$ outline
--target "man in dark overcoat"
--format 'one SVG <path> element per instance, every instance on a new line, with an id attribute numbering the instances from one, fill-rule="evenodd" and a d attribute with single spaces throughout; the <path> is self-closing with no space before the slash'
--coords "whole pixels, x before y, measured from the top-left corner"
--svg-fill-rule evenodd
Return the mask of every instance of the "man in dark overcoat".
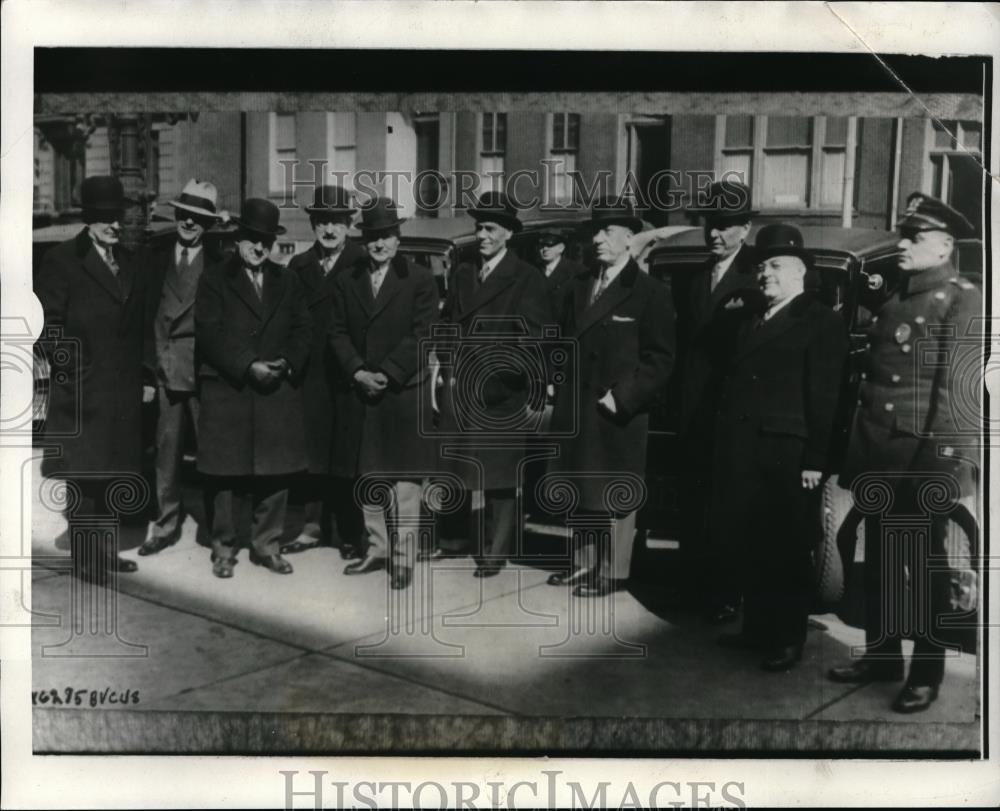
<path id="1" fill-rule="evenodd" d="M 614 512 L 608 504 L 609 491 L 623 475 L 645 478 L 649 408 L 666 384 L 674 363 L 674 316 L 668 288 L 641 271 L 628 252 L 631 239 L 643 227 L 630 202 L 605 199 L 596 202 L 588 225 L 597 254 L 597 269 L 577 275 L 564 298 L 563 334 L 577 342 L 578 367 L 557 391 L 552 423 L 559 432 L 570 430 L 577 412 L 578 434 L 562 443 L 561 457 L 550 466 L 560 472 L 587 474 L 580 483 L 579 510 L 606 515 L 611 531 L 599 544 L 574 549 L 574 569 L 566 574 L 554 574 L 548 579 L 551 585 L 573 585 L 575 596 L 590 597 L 602 596 L 624 588 L 629 575 L 634 540 L 636 511 Z"/>
<path id="2" fill-rule="evenodd" d="M 442 450 L 451 457 L 440 462 L 462 478 L 466 491 L 466 508 L 455 513 L 462 526 L 455 528 L 450 520 L 441 531 L 471 537 L 477 554 L 476 578 L 498 575 L 520 534 L 516 523 L 520 465 L 533 430 L 537 430 L 544 404 L 545 361 L 532 363 L 532 351 L 543 326 L 555 322 L 543 275 L 508 249 L 508 241 L 522 226 L 515 208 L 502 192 L 486 192 L 468 213 L 475 219 L 480 261 L 461 265 L 455 270 L 442 313 L 442 322 L 455 330 L 454 339 L 442 342 L 438 356 L 450 358 L 440 366 L 444 383 L 440 394 Z M 525 354 L 526 364 L 500 362 L 502 358 Z M 478 537 L 478 527 L 486 526 L 486 537 Z"/>
<path id="3" fill-rule="evenodd" d="M 201 359 L 199 378 L 201 393 L 198 468 L 207 478 L 206 491 L 211 507 L 213 574 L 224 579 L 232 576 L 238 550 L 237 521 L 246 511 L 251 513 L 250 560 L 280 574 L 291 573 L 292 565 L 279 554 L 279 542 L 284 529 L 289 476 L 307 469 L 301 383 L 309 352 L 312 331 L 305 298 L 296 274 L 269 259 L 275 238 L 283 232 L 277 207 L 263 199 L 247 199 L 238 218 L 237 253 L 228 261 L 205 269 L 200 282 L 195 305 L 196 338 Z"/>
<path id="4" fill-rule="evenodd" d="M 713 364 L 714 350 L 709 341 L 720 339 L 714 327 L 719 318 L 725 316 L 723 301 L 731 305 L 743 294 L 759 299 L 755 264 L 747 240 L 755 211 L 752 207 L 751 188 L 739 182 L 727 180 L 713 183 L 699 204 L 688 209 L 688 213 L 700 218 L 710 256 L 695 272 L 675 274 L 671 279 L 677 318 L 677 393 L 679 445 L 682 457 L 680 483 L 682 518 L 681 553 L 690 576 L 686 579 L 692 592 L 688 597 L 718 625 L 737 618 L 740 596 L 730 539 L 711 535 L 709 517 L 713 470 L 714 419 L 719 395 L 718 371 Z"/>
<path id="5" fill-rule="evenodd" d="M 568 283 L 585 270 L 583 266 L 565 256 L 566 238 L 559 230 L 546 230 L 538 233 L 538 246 L 540 262 L 540 267 L 546 280 L 546 284 L 552 298 L 553 308 L 556 313 L 561 312 L 561 300 Z"/>
<path id="6" fill-rule="evenodd" d="M 306 208 L 316 240 L 309 249 L 293 257 L 288 264 L 289 270 L 296 273 L 305 291 L 313 328 L 313 342 L 302 386 L 309 464 L 308 473 L 297 482 L 303 497 L 305 520 L 299 536 L 282 547 L 282 554 L 297 553 L 319 545 L 332 543 L 335 523 L 342 556 L 347 558 L 355 556 L 360 528 L 360 516 L 356 516 L 350 490 L 350 481 L 330 475 L 333 446 L 334 394 L 333 390 L 336 364 L 329 342 L 329 334 L 334 302 L 334 284 L 336 277 L 365 256 L 364 248 L 348 240 L 348 231 L 356 209 L 352 205 L 349 193 L 339 185 L 325 185 L 315 188 L 313 205 Z"/>
<path id="7" fill-rule="evenodd" d="M 394 492 L 388 507 L 371 488 L 360 487 L 367 547 L 361 560 L 347 564 L 346 575 L 363 574 L 389 566 L 392 589 L 404 589 L 410 584 L 416 551 L 416 536 L 421 516 L 422 479 L 433 471 L 436 446 L 420 429 L 420 397 L 429 401 L 429 369 L 421 347 L 440 311 L 437 287 L 431 270 L 414 264 L 398 254 L 400 220 L 394 200 L 377 197 L 364 207 L 360 225 L 368 254 L 336 280 L 329 340 L 340 370 L 332 470 L 336 474 L 353 480 L 370 474 L 382 477 Z"/>
<path id="8" fill-rule="evenodd" d="M 828 676 L 838 682 L 898 681 L 904 678 L 902 639 L 908 628 L 915 629 L 909 676 L 891 708 L 900 713 L 924 711 L 937 699 L 944 676 L 946 648 L 940 639 L 943 616 L 951 611 L 947 545 L 948 517 L 960 498 L 976 494 L 976 447 L 983 426 L 980 395 L 984 373 L 982 327 L 974 322 L 982 316 L 982 293 L 972 282 L 958 275 L 952 262 L 956 239 L 973 236 L 975 230 L 964 216 L 940 200 L 914 192 L 898 225 L 902 280 L 868 327 L 869 349 L 841 480 L 866 511 L 864 576 L 866 648 L 863 658 L 831 670 Z M 888 493 L 883 513 L 872 506 Z"/>
<path id="9" fill-rule="evenodd" d="M 819 522 L 818 486 L 830 470 L 831 445 L 849 345 L 844 319 L 804 290 L 812 260 L 796 227 L 779 223 L 761 228 L 754 247 L 764 306 L 754 306 L 738 291 L 726 300 L 744 303 L 727 311 L 731 324 L 716 323 L 716 328 L 732 328 L 736 339 L 723 343 L 722 376 L 716 419 L 712 514 L 733 541 L 733 561 L 741 573 L 740 587 L 745 597 L 742 632 L 722 635 L 719 644 L 761 651 L 764 670 L 788 670 L 801 658 L 814 584 L 811 560 L 812 525 Z"/>
<path id="10" fill-rule="evenodd" d="M 204 233 L 223 218 L 217 211 L 217 190 L 213 183 L 192 179 L 185 186 L 178 199 L 169 202 L 175 210 L 177 238 L 149 253 L 144 258 L 145 272 L 149 274 L 148 316 L 153 329 L 155 358 L 153 362 L 158 393 L 158 408 L 156 432 L 156 486 L 158 511 L 149 536 L 137 551 L 140 556 L 154 554 L 176 542 L 180 536 L 184 514 L 180 477 L 183 452 L 189 431 L 193 431 L 196 441 L 199 405 L 196 383 L 196 364 L 194 304 L 198 283 L 205 266 L 221 261 L 222 255 L 204 244 Z"/>
<path id="11" fill-rule="evenodd" d="M 112 542 L 92 539 L 75 521 L 107 513 L 114 508 L 105 501 L 116 474 L 137 475 L 141 472 L 141 404 L 154 396 L 151 370 L 143 363 L 149 352 L 146 319 L 146 280 L 133 255 L 119 244 L 120 226 L 127 203 L 121 183 L 113 177 L 94 176 L 84 179 L 80 192 L 85 226 L 77 236 L 50 249 L 44 256 L 33 286 L 43 308 L 45 334 L 55 333 L 49 359 L 53 370 L 45 429 L 47 440 L 61 447 L 61 455 L 47 459 L 42 472 L 68 481 L 82 499 L 68 514 L 75 576 L 103 583 L 109 571 L 132 572 L 138 568 L 134 561 L 119 557 Z"/>

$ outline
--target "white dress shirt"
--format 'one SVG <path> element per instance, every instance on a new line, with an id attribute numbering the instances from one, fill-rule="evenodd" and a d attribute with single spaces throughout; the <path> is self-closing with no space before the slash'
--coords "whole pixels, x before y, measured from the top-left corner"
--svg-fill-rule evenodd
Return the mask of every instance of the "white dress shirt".
<path id="1" fill-rule="evenodd" d="M 486 281 L 489 275 L 503 259 L 507 252 L 506 246 L 495 255 L 488 260 L 483 262 L 479 272 L 479 279 L 481 283 Z"/>
<path id="2" fill-rule="evenodd" d="M 182 254 L 185 249 L 187 252 L 187 260 L 190 265 L 201 250 L 202 246 L 201 244 L 194 246 L 185 246 L 179 242 L 175 245 L 175 266 L 180 266 L 182 258 Z"/>

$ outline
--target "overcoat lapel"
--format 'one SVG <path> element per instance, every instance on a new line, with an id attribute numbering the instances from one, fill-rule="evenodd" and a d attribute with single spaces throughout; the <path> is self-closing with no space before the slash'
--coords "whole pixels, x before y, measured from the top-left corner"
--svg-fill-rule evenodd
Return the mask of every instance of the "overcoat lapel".
<path id="1" fill-rule="evenodd" d="M 459 317 L 464 320 L 472 313 L 480 309 L 517 281 L 517 260 L 509 251 L 488 276 L 483 284 L 477 284 L 477 272 L 474 268 L 468 276 L 465 290 L 460 289 L 460 303 L 464 305 Z M 472 287 L 471 292 L 467 287 Z"/>
<path id="2" fill-rule="evenodd" d="M 238 258 L 234 258 L 229 268 L 228 279 L 228 284 L 235 293 L 254 314 L 260 319 L 263 315 L 263 308 L 262 303 L 258 297 L 253 285 Z"/>
<path id="3" fill-rule="evenodd" d="M 632 295 L 637 274 L 640 270 L 632 259 L 594 303 L 580 312 L 576 324 L 575 334 L 578 336 L 601 320 Z M 583 294 L 585 304 L 590 295 L 593 283 L 593 277 L 591 277 L 591 285 L 579 284 L 576 293 L 578 297 Z M 577 301 L 578 307 L 580 303 L 579 297 Z"/>
<path id="4" fill-rule="evenodd" d="M 388 304 L 394 296 L 398 294 L 402 287 L 401 279 L 409 274 L 404 262 L 400 263 L 394 259 L 386 273 L 379 291 L 378 295 L 374 300 L 371 318 L 374 319 Z"/>
<path id="5" fill-rule="evenodd" d="M 737 360 L 741 359 L 764 346 L 782 335 L 800 323 L 800 313 L 798 305 L 804 304 L 800 299 L 791 302 L 772 317 L 755 329 L 750 321 L 744 323 L 741 333 L 740 348 L 736 355 Z"/>
<path id="6" fill-rule="evenodd" d="M 118 301 L 123 301 L 122 289 L 117 278 L 100 256 L 95 248 L 91 246 L 87 250 L 83 258 L 82 267 L 103 288 Z"/>
<path id="7" fill-rule="evenodd" d="M 371 289 L 371 282 L 367 263 L 359 261 L 354 270 L 354 283 L 351 288 L 361 305 L 367 319 L 371 319 L 375 304 Z"/>

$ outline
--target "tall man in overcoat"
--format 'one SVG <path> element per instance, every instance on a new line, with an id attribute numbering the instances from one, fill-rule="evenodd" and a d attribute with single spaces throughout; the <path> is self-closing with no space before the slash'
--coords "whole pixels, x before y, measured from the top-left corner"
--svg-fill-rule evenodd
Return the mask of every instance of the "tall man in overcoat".
<path id="1" fill-rule="evenodd" d="M 433 470 L 436 446 L 419 428 L 421 396 L 429 402 L 429 369 L 421 347 L 438 315 L 438 292 L 432 271 L 398 256 L 400 220 L 394 200 L 378 197 L 364 207 L 360 226 L 368 254 L 336 279 L 329 340 L 340 371 L 337 400 L 333 463 L 333 473 L 352 480 L 374 474 L 393 488 L 391 502 L 387 507 L 371 487 L 359 487 L 367 544 L 363 559 L 347 564 L 345 575 L 365 574 L 389 566 L 391 588 L 402 589 L 410 584 L 416 552 L 416 536 L 421 517 L 422 479 Z"/>
<path id="2" fill-rule="evenodd" d="M 551 466 L 561 472 L 586 474 L 580 486 L 579 510 L 607 515 L 611 541 L 574 549 L 574 569 L 566 574 L 554 574 L 548 579 L 551 585 L 572 585 L 574 596 L 599 597 L 623 589 L 629 576 L 635 532 L 636 512 L 612 512 L 605 499 L 617 473 L 645 478 L 649 408 L 665 386 L 674 362 L 674 316 L 668 288 L 641 271 L 629 254 L 629 243 L 642 226 L 630 202 L 603 198 L 595 204 L 588 224 L 599 263 L 594 271 L 586 271 L 574 278 L 564 299 L 563 334 L 577 341 L 578 368 L 557 391 L 552 426 L 561 432 L 570 429 L 577 411 L 578 434 L 563 442 L 561 456 Z"/>
<path id="3" fill-rule="evenodd" d="M 902 681 L 905 672 L 901 641 L 906 625 L 916 629 L 908 679 L 891 707 L 899 713 L 924 711 L 937 699 L 945 670 L 945 647 L 940 640 L 942 616 L 950 611 L 948 570 L 945 566 L 948 515 L 961 497 L 975 494 L 976 455 L 961 446 L 976 446 L 982 427 L 980 395 L 984 373 L 981 328 L 974 329 L 976 319 L 982 316 L 982 294 L 974 284 L 958 274 L 952 262 L 956 239 L 974 235 L 973 227 L 962 214 L 940 200 L 914 192 L 899 224 L 899 266 L 904 278 L 877 314 L 868 331 L 870 346 L 841 481 L 853 490 L 855 502 L 876 501 L 880 491 L 892 494 L 883 514 L 868 513 L 865 528 L 865 605 L 866 651 L 862 658 L 828 672 L 835 682 Z M 928 515 L 929 530 L 926 547 L 920 531 L 905 532 L 883 528 L 883 517 L 900 524 L 900 517 Z M 904 584 L 909 580 L 911 605 L 905 605 Z"/>
<path id="4" fill-rule="evenodd" d="M 311 342 L 311 327 L 305 297 L 296 275 L 268 258 L 276 237 L 284 232 L 277 207 L 263 199 L 247 199 L 238 218 L 237 253 L 228 261 L 205 269 L 201 279 L 195 305 L 196 338 L 201 356 L 199 375 L 202 397 L 199 430 L 198 470 L 207 477 L 206 494 L 211 506 L 213 574 L 221 578 L 231 578 L 238 550 L 237 523 L 244 513 L 251 512 L 250 561 L 283 575 L 292 572 L 292 565 L 279 554 L 279 542 L 284 529 L 289 476 L 307 468 L 301 385 Z"/>
<path id="5" fill-rule="evenodd" d="M 145 271 L 149 276 L 149 317 L 153 332 L 155 378 L 158 391 L 158 409 L 156 433 L 156 484 L 158 511 L 149 536 L 137 551 L 139 555 L 155 554 L 179 540 L 184 516 L 180 477 L 185 439 L 192 430 L 197 441 L 199 402 L 196 384 L 196 362 L 194 303 L 199 280 L 206 264 L 221 262 L 221 254 L 208 248 L 204 242 L 205 232 L 222 219 L 217 209 L 217 190 L 213 183 L 192 179 L 185 186 L 179 198 L 168 203 L 174 208 L 177 233 L 176 239 L 146 255 Z"/>
<path id="6" fill-rule="evenodd" d="M 687 212 L 700 218 L 710 256 L 694 273 L 672 275 L 671 281 L 677 317 L 678 379 L 678 425 L 683 472 L 680 483 L 682 518 L 681 549 L 690 577 L 686 579 L 694 593 L 689 596 L 716 625 L 736 620 L 740 598 L 730 539 L 713 535 L 709 520 L 713 474 L 714 418 L 720 393 L 718 371 L 713 362 L 715 349 L 710 342 L 719 340 L 718 321 L 726 315 L 722 302 L 731 305 L 742 297 L 759 298 L 755 263 L 747 241 L 753 215 L 751 189 L 740 182 L 727 180 L 711 184 L 705 198 Z"/>
<path id="7" fill-rule="evenodd" d="M 455 339 L 441 342 L 438 355 L 450 358 L 449 364 L 442 363 L 441 432 L 451 436 L 441 443 L 462 459 L 441 460 L 441 466 L 449 467 L 464 480 L 467 509 L 456 514 L 470 519 L 463 528 L 473 542 L 477 559 L 476 578 L 497 575 L 513 551 L 518 535 L 516 494 L 521 484 L 519 472 L 531 431 L 536 429 L 544 403 L 545 369 L 512 363 L 513 369 L 498 361 L 500 355 L 516 355 L 541 334 L 543 325 L 555 323 L 543 275 L 508 249 L 508 240 L 523 227 L 510 200 L 502 192 L 486 192 L 469 212 L 475 221 L 480 255 L 479 262 L 461 265 L 455 270 L 442 313 L 442 321 L 456 329 Z M 480 539 L 477 528 L 483 526 L 481 509 L 486 512 L 486 536 Z M 477 352 L 484 342 L 500 347 L 497 351 Z"/>
<path id="8" fill-rule="evenodd" d="M 49 361 L 52 365 L 49 406 L 45 424 L 45 433 L 61 446 L 61 455 L 45 460 L 44 473 L 67 480 L 83 498 L 68 515 L 75 576 L 103 583 L 109 571 L 132 572 L 138 568 L 134 561 L 120 557 L 110 543 L 88 540 L 88 533 L 74 531 L 74 522 L 86 516 L 104 515 L 114 507 L 104 502 L 116 474 L 141 474 L 141 410 L 143 399 L 153 399 L 152 372 L 143 362 L 149 351 L 146 324 L 146 280 L 133 255 L 119 244 L 120 226 L 127 203 L 121 183 L 113 177 L 93 176 L 83 180 L 81 191 L 84 227 L 77 236 L 50 249 L 44 256 L 33 287 L 43 307 L 45 332 L 57 332 Z M 63 349 L 70 362 L 60 364 Z"/>
<path id="9" fill-rule="evenodd" d="M 289 270 L 296 273 L 305 291 L 313 329 L 313 340 L 302 386 L 309 464 L 308 473 L 300 479 L 305 515 L 304 525 L 298 537 L 282 548 L 283 554 L 300 552 L 324 543 L 331 544 L 334 522 L 342 554 L 345 558 L 355 556 L 361 517 L 355 515 L 349 481 L 331 475 L 331 456 L 333 452 L 334 382 L 337 370 L 329 338 L 337 276 L 365 257 L 364 249 L 348 240 L 348 232 L 355 210 L 349 194 L 342 186 L 326 185 L 315 188 L 313 205 L 306 208 L 316 240 L 309 249 L 293 257 L 288 264 Z"/>
<path id="10" fill-rule="evenodd" d="M 743 631 L 719 637 L 722 645 L 760 651 L 764 670 L 779 671 L 792 667 L 801 658 L 813 590 L 810 540 L 819 521 L 818 486 L 830 470 L 830 453 L 848 349 L 847 328 L 841 317 L 804 290 L 812 259 L 794 225 L 774 224 L 761 229 L 754 246 L 764 306 L 755 306 L 739 291 L 725 300 L 743 303 L 725 311 L 732 324 L 716 322 L 715 329 L 732 329 L 735 338 L 721 343 L 723 375 L 717 409 L 712 508 L 712 518 L 733 541 L 733 563 L 741 573 L 740 586 L 745 596 Z"/>

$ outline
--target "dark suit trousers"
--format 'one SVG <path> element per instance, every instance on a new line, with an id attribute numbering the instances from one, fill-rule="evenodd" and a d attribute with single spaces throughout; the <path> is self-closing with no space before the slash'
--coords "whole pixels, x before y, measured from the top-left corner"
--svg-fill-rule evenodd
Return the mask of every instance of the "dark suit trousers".
<path id="1" fill-rule="evenodd" d="M 805 642 L 814 587 L 810 540 L 815 539 L 806 515 L 818 515 L 818 491 L 806 491 L 801 484 L 801 441 L 793 437 L 770 437 L 765 447 L 761 445 L 753 475 L 748 476 L 747 487 L 737 498 L 742 501 L 741 509 L 735 514 L 745 520 L 744 549 L 735 559 L 741 563 L 744 600 L 744 633 L 756 639 L 765 647 L 800 646 Z"/>
<path id="2" fill-rule="evenodd" d="M 879 515 L 866 517 L 864 578 L 866 641 L 866 654 L 888 662 L 902 657 L 902 638 L 913 638 L 914 645 L 908 683 L 919 686 L 937 686 L 944 678 L 946 646 L 936 638 L 941 615 L 951 612 L 949 572 L 942 564 L 947 558 L 946 542 L 948 519 L 947 510 L 921 520 L 904 519 L 899 527 L 894 527 Z M 925 512 L 916 506 L 916 488 L 898 484 L 893 487 L 893 511 L 919 516 Z M 936 558 L 938 562 L 932 567 L 930 558 Z"/>
<path id="3" fill-rule="evenodd" d="M 153 536 L 175 540 L 179 537 L 184 516 L 180 480 L 183 451 L 188 432 L 192 430 L 196 441 L 199 410 L 199 402 L 194 392 L 175 392 L 161 387 L 158 394 L 159 410 L 156 432 L 156 485 L 158 505 L 158 514 L 152 530 Z"/>
<path id="4" fill-rule="evenodd" d="M 286 476 L 268 476 L 216 477 L 206 477 L 206 497 L 210 512 L 212 548 L 216 558 L 235 559 L 238 550 L 246 519 L 250 517 L 249 542 L 256 555 L 267 556 L 278 554 L 280 540 L 284 531 L 288 492 Z"/>
<path id="5" fill-rule="evenodd" d="M 362 512 L 353 495 L 353 483 L 350 479 L 322 474 L 307 473 L 298 480 L 297 487 L 303 500 L 304 514 L 304 523 L 301 535 L 313 540 L 340 546 L 347 544 L 359 545 L 364 528 Z"/>

